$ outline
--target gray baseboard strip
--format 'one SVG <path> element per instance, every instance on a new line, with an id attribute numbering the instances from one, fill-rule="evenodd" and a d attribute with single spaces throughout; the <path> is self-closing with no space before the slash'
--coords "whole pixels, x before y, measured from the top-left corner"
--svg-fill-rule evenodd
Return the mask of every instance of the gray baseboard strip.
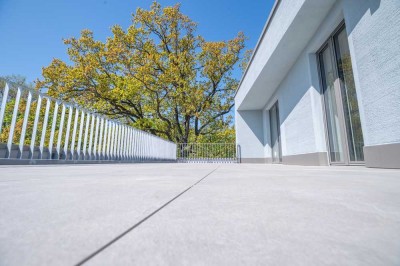
<path id="1" fill-rule="evenodd" d="M 268 158 L 240 158 L 240 163 L 245 163 L 260 164 L 264 164 L 268 163 Z"/>
<path id="2" fill-rule="evenodd" d="M 364 153 L 365 163 L 366 167 L 377 168 L 387 168 L 400 169 L 400 143 L 394 143 L 390 144 L 379 145 L 369 146 L 364 146 Z"/>
<path id="3" fill-rule="evenodd" d="M 294 155 L 287 156 L 283 156 L 282 160 L 282 164 L 291 165 L 317 166 L 325 166 L 329 165 L 328 157 L 326 152 L 319 152 L 317 153 L 313 153 Z M 271 158 L 241 158 L 241 162 L 244 163 L 269 164 L 273 163 L 272 162 Z"/>
<path id="4" fill-rule="evenodd" d="M 328 156 L 326 152 L 315 152 L 317 153 L 313 153 L 301 154 L 295 155 L 283 156 L 282 161 L 283 164 L 289 165 L 293 165 L 314 166 L 325 166 L 329 165 L 329 163 Z"/>

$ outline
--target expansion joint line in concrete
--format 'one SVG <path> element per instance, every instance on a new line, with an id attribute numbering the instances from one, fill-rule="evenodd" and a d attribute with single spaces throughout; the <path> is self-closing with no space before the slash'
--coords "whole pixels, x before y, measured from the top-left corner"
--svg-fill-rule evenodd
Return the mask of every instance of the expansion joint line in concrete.
<path id="1" fill-rule="evenodd" d="M 194 183 L 164 204 L 154 211 L 138 222 L 116 237 L 82 260 L 75 265 L 78 266 L 82 265 L 106 249 L 133 230 L 153 216 L 185 193 L 205 179 L 207 177 L 217 170 L 220 167 L 218 166 L 203 177 Z"/>

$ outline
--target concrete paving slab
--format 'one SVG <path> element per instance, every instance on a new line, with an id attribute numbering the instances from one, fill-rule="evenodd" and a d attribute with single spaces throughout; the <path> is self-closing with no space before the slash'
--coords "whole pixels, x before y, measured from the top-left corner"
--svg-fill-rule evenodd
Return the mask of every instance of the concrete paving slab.
<path id="1" fill-rule="evenodd" d="M 305 167 L 278 165 L 222 165 L 196 185 L 191 187 L 195 183 L 215 169 L 217 165 L 193 164 L 159 164 L 155 165 L 69 166 L 0 168 L 0 265 L 69 265 L 83 262 L 88 265 L 400 265 L 400 171 L 359 167 Z M 187 188 L 186 192 L 114 242 L 101 249 L 108 243 Z"/>
<path id="2" fill-rule="evenodd" d="M 120 165 L 60 166 L 0 167 L 0 265 L 73 265 L 108 241 L 121 233 L 133 224 L 137 222 L 212 170 L 215 166 L 200 166 L 194 171 L 189 170 L 190 166 L 185 166 L 174 164 L 150 164 Z"/>

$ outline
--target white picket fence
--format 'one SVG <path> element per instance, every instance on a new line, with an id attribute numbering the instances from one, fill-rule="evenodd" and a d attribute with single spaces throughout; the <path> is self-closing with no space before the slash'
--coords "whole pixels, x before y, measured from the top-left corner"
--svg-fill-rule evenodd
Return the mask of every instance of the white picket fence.
<path id="1" fill-rule="evenodd" d="M 7 83 L 1 93 L 0 120 L 0 136 L 6 136 L 7 142 L 0 144 L 0 163 L 6 164 L 10 161 L 43 162 L 59 161 L 63 160 L 72 162 L 89 161 L 176 161 L 176 144 L 145 132 L 123 124 L 118 121 L 109 119 L 103 116 L 88 111 L 78 106 L 60 101 L 34 91 L 18 88 L 10 88 Z M 18 136 L 15 135 L 17 121 L 19 125 Z M 10 116 L 12 110 L 11 121 L 5 121 L 5 117 Z M 25 110 L 20 110 L 21 101 L 25 106 Z M 33 120 L 33 126 L 28 127 L 28 122 Z M 34 102 L 37 108 L 30 108 Z M 8 132 L 3 132 L 6 128 Z M 29 140 L 25 137 L 29 135 Z M 21 124 L 22 114 L 23 119 Z"/>

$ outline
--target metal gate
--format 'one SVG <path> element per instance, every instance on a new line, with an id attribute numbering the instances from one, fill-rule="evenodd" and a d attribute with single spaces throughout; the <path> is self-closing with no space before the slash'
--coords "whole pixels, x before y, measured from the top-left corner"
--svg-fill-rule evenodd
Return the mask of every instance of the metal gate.
<path id="1" fill-rule="evenodd" d="M 180 163 L 238 163 L 240 159 L 238 158 L 237 153 L 238 155 L 236 144 L 234 143 L 177 143 L 177 161 Z"/>

